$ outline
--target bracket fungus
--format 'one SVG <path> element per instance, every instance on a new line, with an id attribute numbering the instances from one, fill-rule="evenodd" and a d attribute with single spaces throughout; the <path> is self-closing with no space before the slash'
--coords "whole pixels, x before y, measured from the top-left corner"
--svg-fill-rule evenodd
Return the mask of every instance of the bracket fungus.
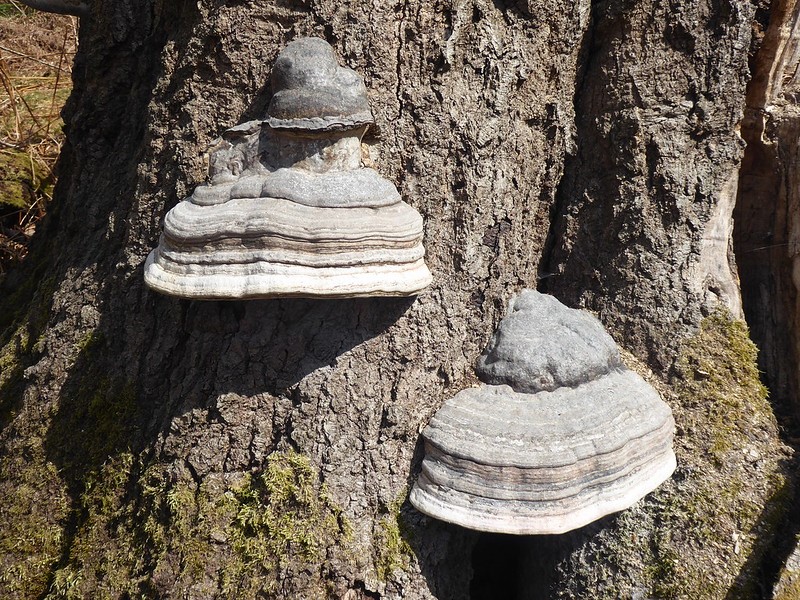
<path id="1" fill-rule="evenodd" d="M 273 94 L 266 120 L 243 123 L 227 130 L 211 150 L 208 184 L 196 187 L 192 195 L 167 213 L 159 246 L 147 257 L 144 280 L 153 290 L 173 296 L 204 299 L 232 299 L 290 297 L 406 296 L 416 294 L 430 283 L 431 275 L 424 262 L 423 225 L 421 214 L 404 202 L 393 184 L 362 164 L 361 138 L 373 120 L 362 78 L 355 71 L 339 66 L 330 45 L 318 38 L 301 38 L 290 43 L 278 56 L 271 75 Z"/>
<path id="2" fill-rule="evenodd" d="M 425 451 L 422 470 L 409 499 L 418 510 L 433 517 L 476 530 L 514 534 L 561 534 L 627 508 L 668 479 L 677 465 L 672 446 L 674 423 L 671 410 L 648 383 L 623 365 L 617 346 L 597 319 L 585 312 L 567 308 L 552 297 L 527 290 L 512 301 L 510 314 L 503 319 L 476 368 L 483 385 L 459 392 L 436 413 L 424 431 Z"/>

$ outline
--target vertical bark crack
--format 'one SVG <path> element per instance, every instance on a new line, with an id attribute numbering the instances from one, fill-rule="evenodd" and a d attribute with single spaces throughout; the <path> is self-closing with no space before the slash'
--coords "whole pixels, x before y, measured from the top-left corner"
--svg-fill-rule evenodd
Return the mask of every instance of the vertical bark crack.
<path id="1" fill-rule="evenodd" d="M 540 260 L 537 281 L 537 289 L 543 293 L 548 293 L 549 278 L 558 275 L 559 265 L 555 263 L 555 251 L 561 245 L 565 231 L 564 221 L 570 202 L 571 187 L 568 181 L 575 169 L 575 161 L 581 160 L 578 149 L 582 141 L 579 136 L 578 120 L 581 114 L 580 102 L 587 88 L 588 75 L 591 71 L 592 54 L 596 25 L 596 11 L 599 0 L 591 0 L 586 30 L 582 33 L 581 46 L 578 54 L 573 101 L 574 122 L 563 129 L 573 136 L 574 140 L 564 139 L 567 150 L 562 176 L 556 192 L 555 201 L 550 211 L 549 228 Z M 564 118 L 557 112 L 555 118 Z"/>

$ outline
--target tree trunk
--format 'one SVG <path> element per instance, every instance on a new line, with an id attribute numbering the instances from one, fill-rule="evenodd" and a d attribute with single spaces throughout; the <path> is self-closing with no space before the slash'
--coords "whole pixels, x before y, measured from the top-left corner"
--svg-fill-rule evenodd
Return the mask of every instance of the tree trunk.
<path id="1" fill-rule="evenodd" d="M 0 544 L 2 597 L 453 598 L 744 597 L 771 577 L 769 547 L 792 495 L 783 446 L 760 384 L 744 329 L 730 236 L 744 144 L 739 136 L 755 31 L 769 12 L 745 0 L 495 1 L 289 0 L 266 2 L 124 0 L 96 3 L 82 22 L 55 207 L 22 268 L 4 281 L 0 391 Z M 316 35 L 333 44 L 342 63 L 364 75 L 376 124 L 363 140 L 371 162 L 425 218 L 426 261 L 435 278 L 431 287 L 412 299 L 189 301 L 157 295 L 143 286 L 142 265 L 157 241 L 163 215 L 206 177 L 206 149 L 225 128 L 265 115 L 271 65 L 283 45 L 300 35 Z M 619 343 L 645 362 L 676 415 L 679 470 L 671 482 L 630 510 L 567 536 L 511 538 L 483 535 L 422 516 L 405 501 L 423 454 L 418 434 L 444 400 L 473 382 L 473 365 L 515 292 L 537 285 L 568 304 L 596 310 Z"/>

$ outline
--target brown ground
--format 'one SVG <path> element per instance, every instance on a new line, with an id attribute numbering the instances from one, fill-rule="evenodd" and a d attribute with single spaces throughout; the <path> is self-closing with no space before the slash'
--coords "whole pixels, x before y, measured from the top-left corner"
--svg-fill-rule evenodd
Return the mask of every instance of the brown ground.
<path id="1" fill-rule="evenodd" d="M 77 48 L 77 18 L 40 13 L 24 7 L 18 2 L 0 2 L 0 275 L 26 255 L 28 242 L 51 199 L 55 179 L 53 171 L 63 139 L 60 111 L 70 92 L 72 60 Z"/>

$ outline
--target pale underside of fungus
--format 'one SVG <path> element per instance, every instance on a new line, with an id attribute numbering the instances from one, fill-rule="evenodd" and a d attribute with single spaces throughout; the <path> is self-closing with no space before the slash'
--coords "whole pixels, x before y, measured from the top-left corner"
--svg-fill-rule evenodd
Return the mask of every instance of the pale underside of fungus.
<path id="1" fill-rule="evenodd" d="M 318 38 L 303 38 L 290 43 L 278 57 L 272 75 L 274 95 L 265 121 L 247 122 L 227 130 L 210 153 L 210 183 L 200 186 L 166 215 L 161 240 L 145 264 L 145 282 L 156 291 L 180 297 L 206 299 L 234 299 L 288 297 L 402 296 L 416 294 L 430 283 L 432 277 L 424 261 L 422 216 L 402 200 L 395 186 L 376 171 L 362 165 L 361 138 L 372 119 L 362 78 L 353 71 L 339 66 L 329 45 Z"/>
<path id="2" fill-rule="evenodd" d="M 411 503 L 422 513 L 472 529 L 513 534 L 560 534 L 587 524 L 609 514 L 626 509 L 669 478 L 676 466 L 672 443 L 674 424 L 671 411 L 649 384 L 622 365 L 616 345 L 597 320 L 587 313 L 567 308 L 552 297 L 526 290 L 513 302 L 511 314 L 504 319 L 478 364 L 478 374 L 485 384 L 459 392 L 437 412 L 423 433 L 425 449 L 422 471 L 411 493 Z"/>

